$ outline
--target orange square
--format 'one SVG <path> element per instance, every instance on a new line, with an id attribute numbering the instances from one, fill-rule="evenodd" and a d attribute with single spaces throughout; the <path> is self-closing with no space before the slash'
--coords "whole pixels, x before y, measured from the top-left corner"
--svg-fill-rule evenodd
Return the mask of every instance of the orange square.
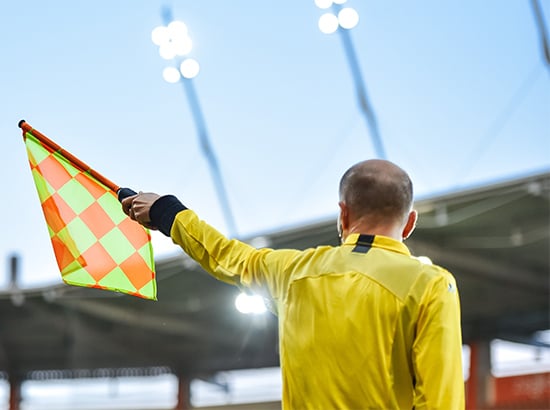
<path id="1" fill-rule="evenodd" d="M 138 290 L 150 281 L 154 276 L 152 272 L 146 263 L 141 256 L 136 252 L 119 265 L 134 286 Z"/>
<path id="2" fill-rule="evenodd" d="M 102 278 L 113 270 L 117 265 L 108 253 L 99 242 L 97 242 L 81 255 L 86 263 L 85 269 L 98 283 Z"/>
<path id="3" fill-rule="evenodd" d="M 48 182 L 54 189 L 58 190 L 67 182 L 72 179 L 72 177 L 56 158 L 52 154 L 40 162 L 36 167 L 39 171 L 45 178 Z"/>
<path id="4" fill-rule="evenodd" d="M 129 218 L 125 218 L 123 221 L 118 224 L 118 227 L 123 234 L 127 237 L 129 241 L 136 249 L 140 249 L 144 245 L 150 240 L 150 236 L 146 230 L 140 225 L 137 222 L 133 221 Z"/>
<path id="5" fill-rule="evenodd" d="M 62 271 L 77 258 L 73 255 L 68 247 L 56 236 L 50 238 L 54 249 L 54 253 L 56 258 L 59 269 Z"/>
<path id="6" fill-rule="evenodd" d="M 42 206 L 45 218 L 51 230 L 57 233 L 75 218 L 76 214 L 57 193 L 55 193 L 42 203 Z"/>
<path id="7" fill-rule="evenodd" d="M 87 208 L 79 215 L 81 219 L 88 227 L 94 234 L 98 239 L 102 238 L 105 234 L 112 230 L 116 226 L 112 220 L 100 205 L 96 202 L 95 202 Z"/>

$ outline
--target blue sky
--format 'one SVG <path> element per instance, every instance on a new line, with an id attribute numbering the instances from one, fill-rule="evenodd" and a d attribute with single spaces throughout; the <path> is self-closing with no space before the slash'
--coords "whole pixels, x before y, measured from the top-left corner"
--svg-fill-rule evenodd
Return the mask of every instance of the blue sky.
<path id="1" fill-rule="evenodd" d="M 146 191 L 176 194 L 182 201 L 223 232 L 227 230 L 205 158 L 201 154 L 194 122 L 181 85 L 165 83 L 161 71 L 170 64 L 158 56 L 158 47 L 151 42 L 151 30 L 162 23 L 160 7 L 170 5 L 175 17 L 186 22 L 195 46 L 190 55 L 199 61 L 202 70 L 194 81 L 217 158 L 220 163 L 239 234 L 242 238 L 336 216 L 337 184 L 342 173 L 355 162 L 376 156 L 367 129 L 357 105 L 352 78 L 338 34 L 324 35 L 316 26 L 321 13 L 312 0 L 266 2 L 237 0 L 165 1 L 98 0 L 91 2 L 29 0 L 3 3 L 0 18 L 2 73 L 0 80 L 0 130 L 4 151 L 0 172 L 6 195 L 0 206 L 4 219 L 0 256 L 4 261 L 14 251 L 23 257 L 21 285 L 25 287 L 60 282 L 17 122 L 22 118 L 119 184 Z M 550 67 L 545 66 L 530 1 L 513 0 L 391 2 L 348 0 L 346 4 L 358 10 L 361 21 L 351 34 L 389 159 L 408 170 L 415 183 L 418 198 L 550 169 Z M 154 243 L 159 257 L 176 250 L 156 234 Z M 550 25 L 550 1 L 541 0 L 546 25 Z"/>

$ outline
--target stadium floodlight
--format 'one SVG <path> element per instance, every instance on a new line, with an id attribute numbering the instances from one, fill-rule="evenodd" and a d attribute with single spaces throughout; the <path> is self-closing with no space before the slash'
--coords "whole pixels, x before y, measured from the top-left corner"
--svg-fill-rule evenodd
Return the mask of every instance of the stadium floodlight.
<path id="1" fill-rule="evenodd" d="M 318 26 L 321 32 L 325 34 L 331 34 L 337 31 L 339 27 L 346 29 L 352 29 L 358 24 L 359 20 L 358 12 L 353 7 L 341 7 L 347 0 L 314 0 L 317 7 L 321 9 L 325 9 L 332 8 L 335 13 L 328 12 L 321 15 L 318 21 Z"/>
<path id="2" fill-rule="evenodd" d="M 219 164 L 215 155 L 208 133 L 205 119 L 199 101 L 193 80 L 199 73 L 200 69 L 199 63 L 195 59 L 186 57 L 193 50 L 193 43 L 189 35 L 188 27 L 184 22 L 173 19 L 172 12 L 169 7 L 163 7 L 162 14 L 164 25 L 154 28 L 151 33 L 151 39 L 154 44 L 159 47 L 159 53 L 162 58 L 172 63 L 162 71 L 162 76 L 165 81 L 172 84 L 180 83 L 183 88 L 188 99 L 192 115 L 194 119 L 201 148 L 208 162 L 221 208 L 229 231 L 229 236 L 237 236 L 237 231 L 224 184 Z"/>
<path id="3" fill-rule="evenodd" d="M 318 26 L 321 32 L 325 34 L 329 34 L 333 33 L 337 31 L 339 25 L 339 21 L 337 16 L 331 13 L 325 13 L 320 17 L 318 22 Z"/>
<path id="4" fill-rule="evenodd" d="M 431 265 L 433 265 L 433 263 L 431 259 L 427 256 L 418 256 L 417 259 L 424 264 Z"/>
<path id="5" fill-rule="evenodd" d="M 359 16 L 356 10 L 350 7 L 345 7 L 340 10 L 338 14 L 338 19 L 339 25 L 345 29 L 352 29 L 357 25 L 359 20 Z"/>
<path id="6" fill-rule="evenodd" d="M 191 58 L 187 58 L 181 63 L 180 68 L 181 75 L 186 78 L 189 79 L 193 78 L 197 76 L 200 70 L 200 68 L 199 64 L 195 59 Z"/>
<path id="7" fill-rule="evenodd" d="M 359 14 L 354 8 L 347 6 L 343 6 L 348 0 L 314 0 L 316 6 L 321 9 L 332 9 L 323 13 L 318 20 L 318 26 L 321 32 L 325 34 L 339 33 L 350 67 L 352 76 L 354 81 L 359 105 L 366 122 L 378 158 L 385 159 L 386 155 L 378 127 L 376 116 L 368 98 L 366 86 L 362 77 L 359 63 L 351 37 L 351 31 L 359 22 Z"/>
<path id="8" fill-rule="evenodd" d="M 163 59 L 171 60 L 177 56 L 183 56 L 191 52 L 192 48 L 192 41 L 188 34 L 187 26 L 182 21 L 172 21 L 166 26 L 159 26 L 154 29 L 151 34 L 152 40 L 155 45 L 159 46 L 159 53 Z"/>
<path id="9" fill-rule="evenodd" d="M 257 295 L 249 295 L 245 293 L 240 293 L 235 300 L 235 306 L 237 310 L 241 313 L 246 314 L 264 314 L 267 310 L 264 301 L 262 297 Z"/>
<path id="10" fill-rule="evenodd" d="M 181 78 L 180 73 L 175 67 L 166 67 L 163 71 L 163 77 L 166 82 L 171 83 L 176 83 L 181 80 L 179 79 Z"/>
<path id="11" fill-rule="evenodd" d="M 333 2 L 331 1 L 333 0 L 315 0 L 315 3 L 318 8 L 323 9 L 327 9 L 331 7 Z"/>
<path id="12" fill-rule="evenodd" d="M 187 25 L 181 21 L 176 20 L 171 22 L 164 26 L 158 26 L 152 30 L 151 37 L 153 43 L 159 47 L 159 53 L 162 58 L 166 60 L 173 60 L 179 57 L 183 57 L 189 54 L 192 50 L 193 44 L 188 31 Z M 180 62 L 179 72 L 176 67 L 168 67 L 163 72 L 163 78 L 170 83 L 176 83 L 183 77 L 189 79 L 193 78 L 198 75 L 200 67 L 198 63 L 195 59 L 187 58 Z"/>

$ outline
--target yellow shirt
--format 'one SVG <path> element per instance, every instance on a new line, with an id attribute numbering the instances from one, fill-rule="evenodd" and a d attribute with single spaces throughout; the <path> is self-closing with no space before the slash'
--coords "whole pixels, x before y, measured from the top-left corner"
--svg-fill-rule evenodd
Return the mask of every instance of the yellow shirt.
<path id="1" fill-rule="evenodd" d="M 453 275 L 438 266 L 425 264 L 412 256 L 404 244 L 388 237 L 353 234 L 339 247 L 324 246 L 303 251 L 258 249 L 236 240 L 229 240 L 198 218 L 192 210 L 178 212 L 170 233 L 174 242 L 178 244 L 207 271 L 219 279 L 229 283 L 248 286 L 268 296 L 274 302 L 279 318 L 280 356 L 283 381 L 283 409 L 413 409 L 464 409 L 459 296 Z"/>

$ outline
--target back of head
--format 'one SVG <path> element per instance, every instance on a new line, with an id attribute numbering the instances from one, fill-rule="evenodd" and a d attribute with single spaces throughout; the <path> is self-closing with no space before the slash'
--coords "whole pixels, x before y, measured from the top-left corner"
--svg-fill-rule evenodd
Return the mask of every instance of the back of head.
<path id="1" fill-rule="evenodd" d="M 361 162 L 353 166 L 345 172 L 340 182 L 340 200 L 348 206 L 351 219 L 374 218 L 383 223 L 401 223 L 407 216 L 412 207 L 413 193 L 412 183 L 407 173 L 396 165 L 388 161 L 375 159 Z"/>

